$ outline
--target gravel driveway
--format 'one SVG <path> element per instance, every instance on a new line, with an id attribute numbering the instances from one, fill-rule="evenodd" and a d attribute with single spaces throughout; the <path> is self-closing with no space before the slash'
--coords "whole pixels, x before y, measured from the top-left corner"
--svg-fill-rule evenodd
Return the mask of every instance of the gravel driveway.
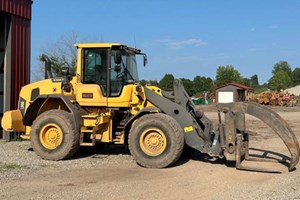
<path id="1" fill-rule="evenodd" d="M 0 199 L 123 199 L 127 200 L 132 199 L 300 199 L 300 164 L 294 172 L 288 172 L 286 167 L 280 164 L 267 164 L 269 168 L 274 166 L 284 172 L 280 174 L 272 174 L 242 171 L 237 170 L 229 164 L 223 161 L 212 162 L 204 159 L 199 153 L 183 158 L 173 167 L 165 169 L 147 169 L 137 166 L 130 154 L 126 146 L 102 146 L 95 148 L 81 148 L 73 159 L 62 161 L 49 161 L 40 159 L 32 150 L 28 141 L 1 142 L 0 143 Z M 264 127 L 263 123 L 253 118 L 247 121 L 254 130 L 261 130 L 264 135 L 253 140 L 253 144 L 261 148 L 271 148 L 275 151 L 281 152 L 288 155 L 285 147 L 277 136 L 271 134 L 269 129 Z M 287 120 L 299 139 L 300 135 L 300 112 L 279 112 Z M 207 113 L 208 117 L 214 118 L 213 114 Z"/>

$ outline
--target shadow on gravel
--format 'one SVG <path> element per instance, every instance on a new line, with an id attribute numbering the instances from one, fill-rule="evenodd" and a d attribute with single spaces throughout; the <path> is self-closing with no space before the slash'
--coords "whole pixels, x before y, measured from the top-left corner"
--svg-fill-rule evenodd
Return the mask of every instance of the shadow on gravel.
<path id="1" fill-rule="evenodd" d="M 128 145 L 126 145 L 104 144 L 96 143 L 96 145 L 92 147 L 89 147 L 81 146 L 75 154 L 75 155 L 68 159 L 73 160 L 89 157 L 94 158 L 106 158 L 112 155 L 131 155 L 130 152 Z M 166 168 L 171 168 L 182 165 L 186 163 L 190 160 L 189 156 L 186 156 L 186 152 L 184 150 L 183 154 L 177 162 Z"/>
<path id="2" fill-rule="evenodd" d="M 89 147 L 81 146 L 75 154 L 75 155 L 68 159 L 73 160 L 80 159 L 88 157 L 95 158 L 106 158 L 112 155 L 131 155 L 128 147 L 128 145 L 103 144 L 98 143 L 94 147 Z M 235 168 L 235 161 L 227 161 L 225 158 L 221 159 L 215 159 L 210 157 L 205 154 L 200 153 L 200 152 L 189 147 L 185 146 L 183 153 L 179 160 L 174 164 L 167 168 L 171 168 L 183 165 L 191 160 L 207 163 L 210 163 L 216 165 L 223 165 L 231 168 Z M 287 167 L 289 166 L 290 158 L 287 156 L 280 153 L 268 150 L 265 150 L 257 148 L 249 148 L 250 152 L 250 156 L 255 159 L 259 159 L 264 160 L 267 162 L 272 162 L 279 163 Z M 33 151 L 33 149 L 29 147 L 28 151 Z M 258 161 L 252 161 L 258 163 Z"/>
<path id="3" fill-rule="evenodd" d="M 235 163 L 233 162 L 229 162 L 224 159 L 224 158 L 222 159 L 212 158 L 208 156 L 205 154 L 200 153 L 199 151 L 196 151 L 189 155 L 185 155 L 191 160 L 197 161 L 201 162 L 214 164 L 219 165 L 225 165 L 229 167 L 235 167 Z"/>
<path id="4" fill-rule="evenodd" d="M 291 161 L 291 158 L 283 154 L 276 152 L 268 150 L 265 150 L 257 148 L 249 148 L 249 150 L 250 150 L 258 153 L 254 154 L 250 152 L 249 156 L 253 158 L 264 159 L 268 161 L 266 162 L 276 162 L 281 164 L 287 167 L 289 166 L 289 162 Z M 259 153 L 261 154 L 256 154 Z"/>
<path id="5" fill-rule="evenodd" d="M 107 157 L 111 155 L 130 155 L 130 151 L 129 150 L 128 145 L 124 145 L 106 144 L 99 144 L 99 143 L 92 147 L 86 146 L 88 147 L 82 146 L 81 146 L 75 154 L 75 155 L 70 158 L 71 159 L 79 159 L 87 157 L 98 158 L 103 158 Z"/>
<path id="6" fill-rule="evenodd" d="M 256 148 L 250 148 L 249 150 L 251 151 L 249 155 L 252 158 L 260 160 L 261 161 L 250 161 L 253 162 L 259 163 L 264 162 L 271 162 L 280 164 L 285 166 L 288 167 L 289 165 L 290 158 L 287 156 L 283 154 L 276 152 L 273 151 Z M 221 159 L 214 159 L 210 157 L 195 150 L 196 151 L 193 152 L 189 155 L 184 155 L 182 159 L 189 160 L 193 160 L 201 162 L 209 163 L 213 164 L 222 165 L 229 167 L 235 168 L 235 161 L 227 161 L 225 158 Z"/>

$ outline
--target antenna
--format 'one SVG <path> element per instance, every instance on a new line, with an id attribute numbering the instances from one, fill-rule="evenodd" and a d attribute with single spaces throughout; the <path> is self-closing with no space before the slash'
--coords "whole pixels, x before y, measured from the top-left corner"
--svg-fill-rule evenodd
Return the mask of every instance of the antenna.
<path id="1" fill-rule="evenodd" d="M 136 39 L 134 34 L 134 45 L 136 49 Z"/>

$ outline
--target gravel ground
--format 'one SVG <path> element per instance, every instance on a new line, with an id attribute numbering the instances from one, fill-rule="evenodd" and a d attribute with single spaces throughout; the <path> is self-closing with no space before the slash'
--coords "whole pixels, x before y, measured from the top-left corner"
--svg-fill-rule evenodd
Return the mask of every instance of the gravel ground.
<path id="1" fill-rule="evenodd" d="M 125 200 L 138 199 L 261 199 L 300 199 L 300 167 L 298 163 L 296 171 L 288 172 L 285 166 L 278 164 L 267 163 L 266 167 L 275 167 L 284 172 L 280 174 L 274 174 L 240 171 L 223 161 L 212 162 L 204 159 L 200 154 L 195 153 L 188 157 L 183 158 L 173 167 L 165 169 L 147 169 L 137 166 L 129 152 L 127 147 L 106 145 L 95 148 L 87 147 L 79 149 L 74 158 L 63 161 L 52 161 L 42 160 L 32 150 L 29 141 L 2 142 L 0 144 L 0 199 L 121 199 Z M 264 135 L 252 139 L 255 147 L 270 149 L 288 155 L 285 147 L 280 139 L 271 134 L 271 130 L 258 120 L 249 117 L 250 126 L 255 130 L 261 131 Z M 300 112 L 284 112 L 279 113 L 285 118 L 299 139 L 300 135 Z M 206 113 L 211 119 L 216 120 L 216 114 Z"/>
<path id="2" fill-rule="evenodd" d="M 37 156 L 32 149 L 29 141 L 16 141 L 10 142 L 0 141 L 0 183 L 3 183 L 11 179 L 21 177 L 28 174 L 35 173 L 46 168 L 54 169 L 56 168 L 68 170 L 68 169 L 75 168 L 89 169 L 97 166 L 110 165 L 114 166 L 118 164 L 122 160 L 122 164 L 136 166 L 135 162 L 129 153 L 129 151 L 126 146 L 121 146 L 116 148 L 112 146 L 108 145 L 104 147 L 97 147 L 91 148 L 85 147 L 81 147 L 74 157 L 68 160 L 58 161 L 54 161 L 44 160 Z M 101 148 L 105 150 L 101 152 Z"/>

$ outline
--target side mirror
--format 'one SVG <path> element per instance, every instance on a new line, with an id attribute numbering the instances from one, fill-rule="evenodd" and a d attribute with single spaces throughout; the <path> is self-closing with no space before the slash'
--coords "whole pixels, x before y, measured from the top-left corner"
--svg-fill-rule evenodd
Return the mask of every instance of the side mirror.
<path id="1" fill-rule="evenodd" d="M 121 52 L 119 51 L 115 51 L 114 60 L 116 65 L 117 63 L 117 65 L 121 64 L 122 58 Z"/>
<path id="2" fill-rule="evenodd" d="M 144 68 L 146 66 L 147 62 L 147 55 L 143 55 L 143 62 Z"/>

